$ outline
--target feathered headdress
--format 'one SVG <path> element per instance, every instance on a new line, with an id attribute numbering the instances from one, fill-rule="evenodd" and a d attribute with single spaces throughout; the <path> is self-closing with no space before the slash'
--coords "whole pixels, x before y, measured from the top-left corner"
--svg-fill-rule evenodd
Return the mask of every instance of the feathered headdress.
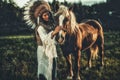
<path id="1" fill-rule="evenodd" d="M 25 4 L 24 13 L 24 19 L 29 26 L 32 26 L 32 28 L 36 28 L 34 27 L 39 23 L 37 21 L 39 20 L 37 20 L 42 13 L 43 12 L 46 10 L 51 10 L 50 6 L 46 1 L 42 0 L 32 0 L 34 1 L 30 0 L 31 1 L 27 2 L 26 6 Z"/>

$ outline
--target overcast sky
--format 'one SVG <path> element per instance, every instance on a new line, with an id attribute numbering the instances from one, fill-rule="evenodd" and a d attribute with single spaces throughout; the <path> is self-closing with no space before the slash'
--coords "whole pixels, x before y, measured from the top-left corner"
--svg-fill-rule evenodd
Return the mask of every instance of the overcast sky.
<path id="1" fill-rule="evenodd" d="M 106 0 L 65 0 L 68 2 L 77 2 L 81 1 L 83 5 L 91 5 L 95 3 L 106 2 Z M 27 1 L 30 1 L 28 0 L 14 0 L 15 3 L 16 1 L 16 3 L 19 7 L 23 7 Z M 63 0 L 59 0 L 57 1 L 64 2 L 64 0 Z M 54 0 L 45 0 L 51 2 Z"/>

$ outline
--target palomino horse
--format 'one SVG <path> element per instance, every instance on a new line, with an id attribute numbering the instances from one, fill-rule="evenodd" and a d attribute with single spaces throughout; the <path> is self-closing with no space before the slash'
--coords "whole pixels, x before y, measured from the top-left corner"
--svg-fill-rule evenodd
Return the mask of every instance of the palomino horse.
<path id="1" fill-rule="evenodd" d="M 103 60 L 104 54 L 104 38 L 103 31 L 102 27 L 98 21 L 94 20 L 88 20 L 78 24 L 76 21 L 76 19 L 74 13 L 69 9 L 65 6 L 63 5 L 61 5 L 58 10 L 55 14 L 55 15 L 59 21 L 58 20 L 59 24 L 59 25 L 61 28 L 57 34 L 56 39 L 60 44 L 64 55 L 68 64 L 69 78 L 73 78 L 73 80 L 80 80 L 80 66 L 81 52 L 82 50 L 86 50 L 87 51 L 88 59 L 88 67 L 90 68 L 92 66 L 91 62 L 91 58 L 97 56 L 98 52 L 99 51 L 101 66 L 105 65 L 104 64 Z M 72 71 L 72 63 L 71 56 L 70 52 L 71 53 L 74 55 L 75 59 L 74 71 L 73 69 Z"/>

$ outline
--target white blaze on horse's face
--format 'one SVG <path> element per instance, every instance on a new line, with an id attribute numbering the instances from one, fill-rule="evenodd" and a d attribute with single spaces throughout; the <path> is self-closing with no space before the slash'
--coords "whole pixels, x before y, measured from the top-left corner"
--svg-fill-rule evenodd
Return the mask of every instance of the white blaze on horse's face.
<path id="1" fill-rule="evenodd" d="M 59 14 L 60 14 L 59 17 L 59 26 L 63 26 L 63 21 L 65 18 L 65 17 L 69 16 L 69 11 L 67 7 L 63 5 L 60 5 L 58 10 L 55 14 L 55 16 Z"/>
<path id="2" fill-rule="evenodd" d="M 65 17 L 62 15 L 60 15 L 59 18 L 59 26 L 62 27 L 63 27 L 63 21 Z"/>

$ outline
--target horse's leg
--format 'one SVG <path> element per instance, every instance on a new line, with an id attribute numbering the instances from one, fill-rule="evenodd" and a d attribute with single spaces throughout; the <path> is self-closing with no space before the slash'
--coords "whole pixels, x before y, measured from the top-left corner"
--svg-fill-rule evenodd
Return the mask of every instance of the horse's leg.
<path id="1" fill-rule="evenodd" d="M 73 80 L 81 80 L 79 70 L 80 72 L 80 63 L 81 55 L 81 51 L 79 50 L 77 50 L 77 53 L 76 51 L 74 57 L 75 55 L 75 67 L 73 68 L 75 68 Z"/>
<path id="2" fill-rule="evenodd" d="M 87 70 L 92 67 L 91 56 L 92 53 L 91 52 L 90 48 L 86 50 L 88 59 L 88 61 L 86 69 Z"/>
<path id="3" fill-rule="evenodd" d="M 72 58 L 70 53 L 67 57 L 66 55 L 66 59 L 68 70 L 68 72 L 69 76 L 68 74 L 67 79 L 72 79 L 73 75 L 72 64 Z"/>
<path id="4" fill-rule="evenodd" d="M 101 64 L 100 66 L 103 67 L 104 65 L 104 47 L 102 43 L 99 47 L 100 60 Z"/>
<path id="5" fill-rule="evenodd" d="M 92 47 L 87 50 L 88 60 L 88 67 L 85 69 L 87 70 L 92 67 L 92 61 L 90 60 L 95 59 L 97 59 L 98 55 L 98 45 L 95 43 Z"/>
<path id="6" fill-rule="evenodd" d="M 98 45 L 100 58 L 101 66 L 100 64 L 101 68 L 104 66 L 104 37 L 102 36 L 103 34 L 101 32 L 101 35 L 99 35 L 97 43 Z"/>

